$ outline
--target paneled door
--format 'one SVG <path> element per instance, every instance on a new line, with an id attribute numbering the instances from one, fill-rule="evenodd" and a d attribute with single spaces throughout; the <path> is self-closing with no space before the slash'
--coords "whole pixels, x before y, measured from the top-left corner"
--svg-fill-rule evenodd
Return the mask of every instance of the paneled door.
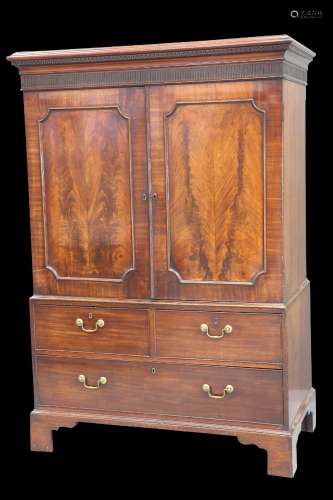
<path id="1" fill-rule="evenodd" d="M 282 268 L 278 255 L 281 243 L 281 195 L 279 179 L 281 146 L 280 110 L 281 84 L 274 82 L 235 82 L 214 84 L 176 85 L 150 88 L 150 113 L 152 190 L 156 193 L 153 212 L 154 250 L 154 296 L 160 298 L 215 300 L 245 300 L 249 301 L 276 300 L 280 297 Z"/>
<path id="2" fill-rule="evenodd" d="M 147 297 L 149 293 L 149 244 L 148 209 L 142 195 L 147 189 L 147 179 L 144 92 L 140 88 L 66 91 L 32 93 L 25 96 L 27 138 L 29 155 L 29 179 L 32 191 L 31 208 L 34 278 L 37 292 L 53 294 L 102 297 Z"/>

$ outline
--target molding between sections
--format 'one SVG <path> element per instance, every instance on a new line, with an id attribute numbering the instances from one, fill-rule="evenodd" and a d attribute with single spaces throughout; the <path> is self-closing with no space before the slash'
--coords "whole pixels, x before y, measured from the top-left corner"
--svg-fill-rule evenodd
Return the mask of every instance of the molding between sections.
<path id="1" fill-rule="evenodd" d="M 43 295 L 36 293 L 30 297 L 30 302 L 39 301 L 54 304 L 58 303 L 62 305 L 73 305 L 81 304 L 93 306 L 102 304 L 105 307 L 137 307 L 159 309 L 175 309 L 179 308 L 184 310 L 187 308 L 188 310 L 202 308 L 210 310 L 234 310 L 242 309 L 247 310 L 263 310 L 268 311 L 268 314 L 275 313 L 281 314 L 297 299 L 310 284 L 309 280 L 305 279 L 292 297 L 286 302 L 211 302 L 192 300 L 183 301 L 160 299 L 156 300 L 148 299 L 121 299 L 102 297 L 97 298 L 93 297 L 68 296 L 58 295 Z"/>

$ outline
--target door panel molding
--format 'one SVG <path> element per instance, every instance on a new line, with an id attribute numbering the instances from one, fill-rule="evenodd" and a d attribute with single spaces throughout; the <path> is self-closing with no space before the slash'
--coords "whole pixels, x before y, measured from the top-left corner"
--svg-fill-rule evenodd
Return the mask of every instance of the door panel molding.
<path id="1" fill-rule="evenodd" d="M 253 98 L 248 99 L 222 99 L 200 100 L 177 100 L 171 110 L 164 113 L 164 126 L 166 181 L 166 203 L 167 225 L 167 249 L 168 271 L 175 274 L 180 283 L 193 283 L 220 285 L 254 285 L 258 277 L 266 272 L 266 171 L 265 148 L 266 124 L 266 111 L 258 106 Z M 261 240 L 262 256 L 261 263 L 258 263 L 258 269 L 247 279 L 240 280 L 212 279 L 208 279 L 200 278 L 196 279 L 184 278 L 181 272 L 176 266 L 173 259 L 172 239 L 173 235 L 170 205 L 173 201 L 170 186 L 172 175 L 172 167 L 170 164 L 170 120 L 185 106 L 208 106 L 216 104 L 248 105 L 260 116 L 261 142 L 261 164 L 262 188 L 262 236 Z M 207 190 L 206 196 L 212 195 L 214 208 L 212 212 L 217 217 L 216 210 L 216 202 L 215 193 L 211 193 L 216 186 L 212 185 L 210 190 Z M 199 199 L 194 200 L 193 191 L 189 186 L 188 194 L 192 199 L 193 205 L 198 205 Z M 177 219 L 180 213 L 185 211 L 183 206 L 179 210 L 175 209 L 176 215 Z M 207 267 L 209 264 L 207 255 L 202 256 L 200 248 L 200 258 L 205 259 Z M 195 182 L 189 173 L 188 184 Z M 217 246 L 218 242 L 216 240 L 215 249 L 215 260 L 217 256 Z M 199 209 L 197 215 L 199 219 L 201 218 L 202 210 Z M 189 158 L 187 158 L 188 162 L 184 169 L 190 169 L 189 164 Z M 226 255 L 225 260 L 230 259 L 230 255 Z M 191 225 L 192 221 L 188 221 L 187 226 Z M 211 220 L 212 225 L 218 221 Z M 185 130 L 190 135 L 189 129 Z M 204 246 L 208 242 L 202 242 Z M 231 248 L 229 254 L 234 250 Z M 227 123 L 225 129 L 227 129 Z"/>
<path id="2" fill-rule="evenodd" d="M 41 161 L 42 194 L 43 210 L 45 265 L 46 269 L 52 273 L 58 281 L 64 280 L 87 281 L 99 281 L 120 283 L 124 283 L 129 273 L 135 271 L 135 246 L 134 223 L 133 200 L 132 148 L 131 139 L 131 118 L 123 112 L 118 105 L 112 105 L 110 106 L 79 106 L 57 107 L 49 107 L 46 114 L 38 120 Z M 43 134 L 45 126 L 53 116 L 57 113 L 75 112 L 76 111 L 116 111 L 119 116 L 126 121 L 127 134 L 127 141 L 129 193 L 129 211 L 128 215 L 130 219 L 130 244 L 131 248 L 127 267 L 118 277 L 83 276 L 62 275 L 56 268 L 56 264 L 53 264 L 50 258 L 50 248 L 48 235 L 52 230 L 48 230 L 47 192 L 46 183 L 45 157 L 47 153 L 47 147 L 44 147 Z M 75 197 L 79 198 L 78 182 L 76 185 L 70 172 L 66 172 L 71 179 L 72 188 L 71 193 L 66 193 L 71 198 Z M 75 212 L 74 202 L 72 199 L 72 205 L 68 210 Z M 98 191 L 104 188 L 100 183 L 97 187 Z M 78 219 L 82 218 L 82 213 L 77 213 Z M 115 193 L 109 192 L 110 196 L 114 197 Z M 65 200 L 57 200 L 65 205 Z M 81 200 L 77 199 L 75 203 L 80 204 Z M 88 226 L 87 231 L 89 231 L 89 221 L 86 221 Z M 96 206 L 96 195 L 93 206 Z M 104 203 L 106 210 L 108 201 Z M 117 200 L 114 200 L 116 209 Z M 100 169 L 105 170 L 105 165 Z M 88 212 L 91 212 L 90 207 L 88 207 Z M 104 174 L 102 172 L 100 182 Z M 103 199 L 99 205 L 103 205 Z M 89 252 L 89 240 L 87 244 Z M 108 193 L 104 192 L 105 198 Z M 70 224 L 69 218 L 66 223 Z M 67 165 L 69 170 L 71 165 Z M 102 213 L 103 218 L 106 215 Z M 112 264 L 112 258 L 109 263 Z M 106 258 L 110 255 L 107 253 Z"/>

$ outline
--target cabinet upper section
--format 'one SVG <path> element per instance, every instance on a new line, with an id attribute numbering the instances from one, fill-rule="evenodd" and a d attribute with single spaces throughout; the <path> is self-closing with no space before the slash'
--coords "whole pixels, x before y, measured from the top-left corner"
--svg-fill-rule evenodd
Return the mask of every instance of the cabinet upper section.
<path id="1" fill-rule="evenodd" d="M 111 87 L 125 85 L 151 85 L 165 83 L 230 81 L 275 78 L 282 78 L 306 85 L 307 77 L 307 68 L 315 53 L 287 35 L 270 36 L 204 41 L 158 44 L 49 51 L 19 52 L 13 54 L 7 58 L 20 69 L 22 91 Z"/>
<path id="2" fill-rule="evenodd" d="M 256 302 L 278 302 L 288 300 L 306 281 L 305 224 L 305 89 L 307 67 L 314 54 L 287 35 L 229 40 L 13 54 L 9 59 L 20 68 L 24 98 L 28 164 L 34 283 L 34 293 L 89 297 Z"/>

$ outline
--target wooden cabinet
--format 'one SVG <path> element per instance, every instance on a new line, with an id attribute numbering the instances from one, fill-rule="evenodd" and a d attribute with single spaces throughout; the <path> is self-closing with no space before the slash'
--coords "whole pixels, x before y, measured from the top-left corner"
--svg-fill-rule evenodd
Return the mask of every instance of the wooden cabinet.
<path id="1" fill-rule="evenodd" d="M 82 422 L 90 422 L 185 430 L 236 436 L 243 443 L 253 443 L 268 451 L 268 473 L 291 477 L 296 471 L 296 443 L 300 431 L 315 429 L 315 392 L 311 385 L 310 294 L 306 271 L 305 232 L 305 89 L 308 65 L 315 53 L 286 35 L 263 37 L 127 47 L 16 53 L 7 58 L 19 68 L 24 96 L 29 182 L 34 294 L 30 300 L 35 396 L 35 407 L 31 415 L 31 449 L 52 452 L 52 430 Z"/>

